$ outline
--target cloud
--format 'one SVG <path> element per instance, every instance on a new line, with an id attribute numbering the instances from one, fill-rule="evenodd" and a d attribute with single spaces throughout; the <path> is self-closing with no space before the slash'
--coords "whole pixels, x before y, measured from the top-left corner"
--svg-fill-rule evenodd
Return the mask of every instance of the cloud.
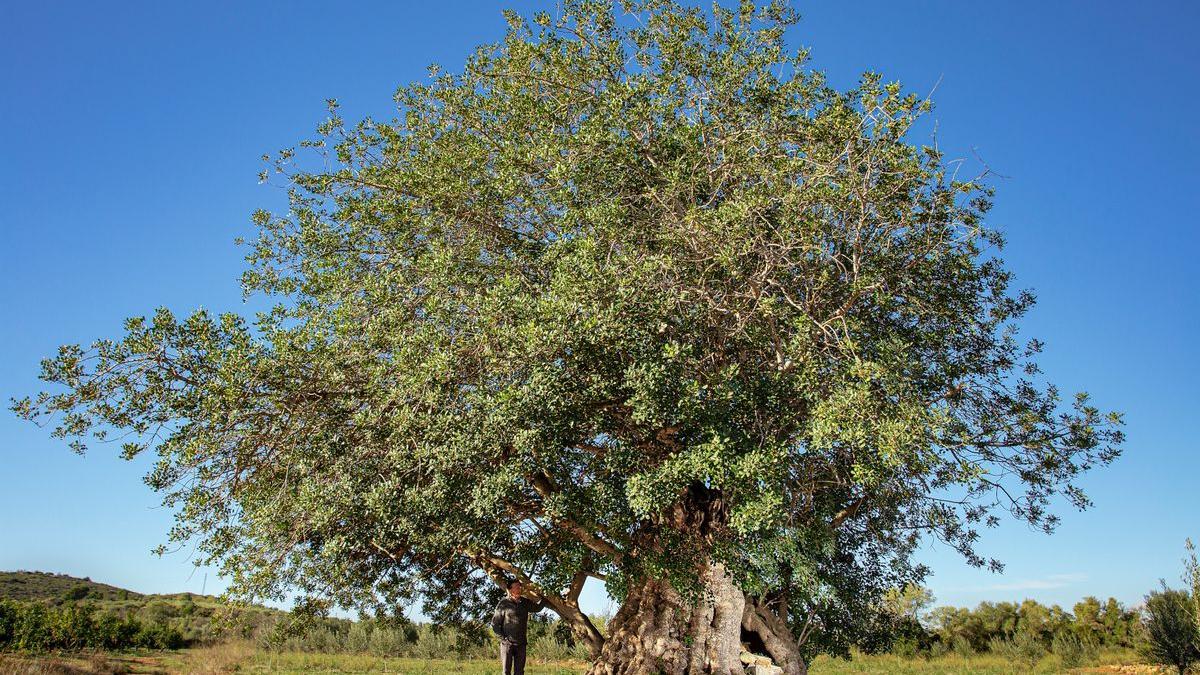
<path id="1" fill-rule="evenodd" d="M 996 584 L 945 589 L 950 592 L 985 592 L 1041 590 L 1061 588 L 1087 580 L 1087 575 L 1080 573 L 1050 575 L 1039 579 L 1028 579 Z"/>

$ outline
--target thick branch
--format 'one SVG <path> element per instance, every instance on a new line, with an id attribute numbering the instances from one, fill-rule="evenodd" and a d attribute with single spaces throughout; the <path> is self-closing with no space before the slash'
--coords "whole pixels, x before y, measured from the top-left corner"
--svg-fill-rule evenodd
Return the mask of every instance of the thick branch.
<path id="1" fill-rule="evenodd" d="M 832 529 L 836 529 L 846 520 L 856 515 L 867 499 L 864 495 L 837 513 L 831 521 L 830 525 Z"/>
<path id="2" fill-rule="evenodd" d="M 585 569 L 580 569 L 572 578 L 566 597 L 569 603 L 578 606 L 578 598 L 590 573 Z"/>
<path id="3" fill-rule="evenodd" d="M 613 544 L 597 536 L 587 529 L 570 519 L 560 516 L 550 516 L 575 536 L 579 541 L 592 550 L 606 556 L 615 563 L 619 563 L 624 557 L 624 553 Z M 529 482 L 543 499 L 549 498 L 552 494 L 558 491 L 549 476 L 543 471 L 532 475 Z"/>

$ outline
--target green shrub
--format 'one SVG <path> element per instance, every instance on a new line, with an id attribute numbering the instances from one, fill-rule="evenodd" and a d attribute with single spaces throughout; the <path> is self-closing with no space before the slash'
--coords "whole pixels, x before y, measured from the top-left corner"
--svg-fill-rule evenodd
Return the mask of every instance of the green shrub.
<path id="1" fill-rule="evenodd" d="M 977 652 L 970 640 L 961 635 L 952 637 L 949 643 L 949 650 L 958 655 L 964 657 L 974 656 Z"/>
<path id="2" fill-rule="evenodd" d="M 0 600 L 0 647 L 10 644 L 13 640 L 13 636 L 18 613 L 20 611 L 18 605 L 14 602 L 6 600 Z"/>
<path id="3" fill-rule="evenodd" d="M 1006 638 L 996 637 L 989 640 L 989 651 L 993 653 L 1014 661 L 1018 661 L 1030 664 L 1034 663 L 1046 655 L 1047 651 L 1040 638 L 1029 631 L 1019 630 L 1013 636 Z"/>
<path id="4" fill-rule="evenodd" d="M 1055 634 L 1051 644 L 1051 652 L 1058 656 L 1063 666 L 1071 668 L 1082 666 L 1095 660 L 1097 655 L 1097 650 L 1096 646 L 1080 637 L 1077 633 L 1069 631 L 1062 631 Z"/>
<path id="5" fill-rule="evenodd" d="M 133 640 L 134 646 L 152 649 L 179 649 L 186 645 L 179 630 L 173 627 L 156 624 L 142 624 Z"/>
<path id="6" fill-rule="evenodd" d="M 114 650 L 124 648 L 134 644 L 134 639 L 140 628 L 140 624 L 132 619 L 127 619 L 111 614 L 102 614 L 96 621 L 95 629 L 99 647 L 109 650 Z"/>
<path id="7" fill-rule="evenodd" d="M 890 653 L 908 658 L 929 653 L 935 641 L 936 636 L 925 628 L 918 620 L 909 616 L 903 616 L 896 619 L 893 624 L 891 631 Z"/>
<path id="8" fill-rule="evenodd" d="M 1162 590 L 1146 596 L 1146 637 L 1145 654 L 1156 663 L 1175 667 L 1181 675 L 1186 671 L 1190 664 L 1200 659 L 1198 648 L 1200 641 L 1192 601 L 1189 592 L 1169 589 L 1163 582 Z"/>
<path id="9" fill-rule="evenodd" d="M 62 599 L 71 602 L 81 600 L 87 597 L 91 590 L 88 585 L 80 584 L 75 586 L 63 593 Z"/>
<path id="10" fill-rule="evenodd" d="M 537 654 L 539 658 L 559 660 L 575 659 L 580 660 L 589 660 L 588 650 L 584 644 L 573 641 L 569 642 L 563 641 L 554 636 L 548 634 L 530 640 L 529 653 Z"/>
<path id="11" fill-rule="evenodd" d="M 393 628 L 376 627 L 369 633 L 366 651 L 376 656 L 402 656 L 411 644 L 404 631 Z"/>
<path id="12" fill-rule="evenodd" d="M 166 624 L 178 615 L 178 610 L 176 606 L 168 602 L 160 600 L 156 600 L 148 604 L 139 612 L 139 616 L 144 622 L 155 625 Z"/>
<path id="13" fill-rule="evenodd" d="M 96 637 L 91 608 L 85 606 L 69 605 L 47 613 L 45 617 L 45 629 L 48 634 L 47 641 L 51 648 L 57 649 L 76 650 L 94 646 L 96 642 Z"/>
<path id="14" fill-rule="evenodd" d="M 494 638 L 490 628 L 480 621 L 473 621 L 457 628 L 456 633 L 455 649 L 456 653 L 465 656 L 479 653 L 480 649 L 491 644 Z"/>
<path id="15" fill-rule="evenodd" d="M 40 604 L 28 603 L 19 603 L 20 608 L 15 617 L 11 647 L 17 650 L 39 652 L 50 647 L 49 634 L 46 617 L 47 609 Z"/>

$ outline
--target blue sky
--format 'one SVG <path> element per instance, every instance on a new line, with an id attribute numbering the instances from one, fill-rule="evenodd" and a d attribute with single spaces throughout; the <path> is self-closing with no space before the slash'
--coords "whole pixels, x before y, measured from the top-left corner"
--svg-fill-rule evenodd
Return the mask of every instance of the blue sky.
<path id="1" fill-rule="evenodd" d="M 1040 301 L 1024 323 L 1026 334 L 1045 340 L 1044 371 L 1067 392 L 1086 388 L 1101 406 L 1126 412 L 1125 456 L 1082 481 L 1097 505 L 1084 513 L 1066 509 L 1058 533 L 1048 537 L 1010 521 L 984 534 L 980 551 L 1008 563 L 1003 576 L 973 569 L 944 547 L 931 546 L 920 555 L 936 571 L 929 583 L 941 605 L 1030 597 L 1069 605 L 1089 594 L 1135 603 L 1162 578 L 1178 583 L 1185 536 L 1200 537 L 1197 442 L 1187 425 L 1200 402 L 1196 384 L 1198 155 L 1200 47 L 1193 34 L 1200 12 L 1196 3 L 1034 2 L 796 2 L 804 20 L 789 34 L 793 44 L 812 47 L 813 64 L 840 86 L 850 86 L 864 69 L 876 69 L 922 94 L 934 90 L 939 143 L 951 157 L 980 157 L 1000 175 L 991 223 L 1004 229 L 1017 286 L 1034 288 Z M 473 45 L 502 35 L 501 7 L 553 9 L 553 2 L 323 3 L 20 3 L 0 2 L 0 127 L 6 136 L 0 154 L 0 393 L 3 401 L 38 391 L 38 362 L 64 344 L 122 335 L 122 320 L 166 306 L 182 315 L 198 307 L 251 314 L 262 302 L 242 303 L 238 283 L 244 252 L 232 239 L 253 234 L 249 213 L 281 204 L 280 189 L 257 184 L 261 154 L 293 145 L 324 119 L 324 99 L 339 98 L 346 117 L 389 117 L 396 86 L 424 77 L 429 62 L 457 70 Z M 109 447 L 78 457 L 44 431 L 8 413 L 0 415 L 0 570 L 33 569 L 76 574 L 145 592 L 219 591 L 222 581 L 192 567 L 188 548 L 159 559 L 149 551 L 165 538 L 173 518 L 141 480 L 149 461 L 122 462 Z M 586 610 L 605 610 L 603 591 L 591 586 L 585 594 Z"/>

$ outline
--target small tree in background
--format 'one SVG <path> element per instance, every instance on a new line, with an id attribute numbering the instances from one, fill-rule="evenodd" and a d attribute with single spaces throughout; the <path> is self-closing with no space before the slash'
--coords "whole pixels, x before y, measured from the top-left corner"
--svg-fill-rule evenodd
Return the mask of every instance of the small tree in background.
<path id="1" fill-rule="evenodd" d="M 898 617 L 904 617 L 920 622 L 925 618 L 933 604 L 935 597 L 930 589 L 916 584 L 907 584 L 906 586 L 890 589 L 884 595 L 885 606 L 890 613 Z"/>
<path id="2" fill-rule="evenodd" d="M 1200 626 L 1200 561 L 1198 561 L 1195 547 L 1191 539 L 1187 538 L 1185 542 L 1185 547 L 1188 554 L 1184 561 L 1185 567 L 1183 578 L 1185 585 L 1190 589 L 1191 593 L 1193 616 L 1198 626 Z"/>
<path id="3" fill-rule="evenodd" d="M 904 586 L 891 589 L 883 595 L 883 604 L 886 615 L 890 616 L 891 630 L 891 650 L 895 653 L 910 655 L 930 649 L 933 641 L 933 635 L 926 627 L 924 622 L 935 599 L 933 594 L 928 588 L 915 584 L 907 584 Z"/>
<path id="4" fill-rule="evenodd" d="M 1163 581 L 1161 591 L 1151 593 L 1146 599 L 1146 627 L 1147 635 L 1146 656 L 1157 663 L 1174 666 L 1181 675 L 1187 671 L 1188 667 L 1200 657 L 1197 647 L 1198 640 L 1196 619 L 1190 594 L 1185 591 L 1169 589 Z"/>

